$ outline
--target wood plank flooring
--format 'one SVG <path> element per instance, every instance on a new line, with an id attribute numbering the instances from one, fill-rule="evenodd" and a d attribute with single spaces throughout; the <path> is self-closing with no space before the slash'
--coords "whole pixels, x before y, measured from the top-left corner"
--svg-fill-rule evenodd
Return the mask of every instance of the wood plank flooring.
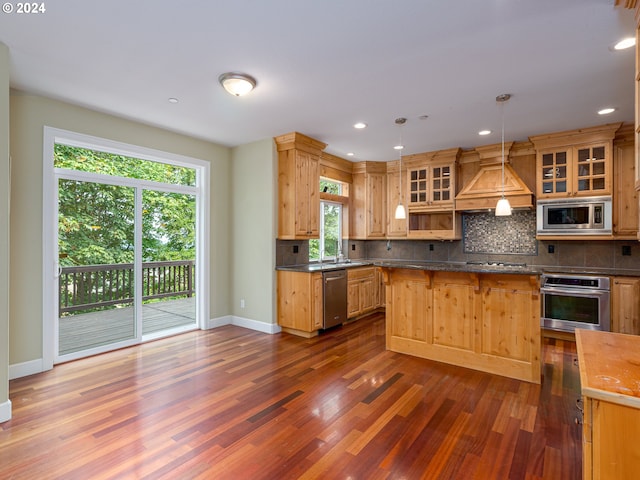
<path id="1" fill-rule="evenodd" d="M 581 479 L 581 428 L 574 423 L 579 386 L 574 343 L 552 339 L 544 341 L 542 385 L 536 385 L 386 351 L 384 347 L 384 316 L 377 314 L 307 340 L 286 334 L 268 335 L 233 326 L 193 332 L 57 366 L 54 370 L 9 382 L 14 417 L 0 426 L 0 478 L 7 479 L 480 479 Z"/>

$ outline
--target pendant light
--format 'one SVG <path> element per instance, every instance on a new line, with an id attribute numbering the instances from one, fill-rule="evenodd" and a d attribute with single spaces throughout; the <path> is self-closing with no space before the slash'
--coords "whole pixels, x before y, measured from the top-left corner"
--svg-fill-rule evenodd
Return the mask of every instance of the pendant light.
<path id="1" fill-rule="evenodd" d="M 402 219 L 406 219 L 406 211 L 402 199 L 402 151 L 404 147 L 402 143 L 402 136 L 401 129 L 402 125 L 406 122 L 406 118 L 400 117 L 395 120 L 396 125 L 398 125 L 400 129 L 400 141 L 398 145 L 393 147 L 399 151 L 399 197 L 398 204 L 395 211 L 395 219 L 401 220 Z"/>
<path id="2" fill-rule="evenodd" d="M 500 104 L 501 108 L 502 126 L 501 143 L 501 147 L 502 158 L 501 162 L 502 176 L 502 197 L 498 200 L 495 211 L 495 216 L 510 216 L 512 213 L 512 209 L 508 199 L 505 196 L 505 166 L 504 143 L 504 103 L 510 99 L 511 95 L 509 94 L 501 94 L 496 97 L 496 101 Z"/>

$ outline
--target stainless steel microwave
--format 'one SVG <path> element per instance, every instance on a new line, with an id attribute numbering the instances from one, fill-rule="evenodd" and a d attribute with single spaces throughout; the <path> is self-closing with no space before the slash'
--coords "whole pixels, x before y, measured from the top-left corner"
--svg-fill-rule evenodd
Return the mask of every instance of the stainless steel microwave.
<path id="1" fill-rule="evenodd" d="M 612 233 L 612 197 L 591 197 L 564 199 L 538 200 L 537 205 L 537 235 L 607 235 Z"/>

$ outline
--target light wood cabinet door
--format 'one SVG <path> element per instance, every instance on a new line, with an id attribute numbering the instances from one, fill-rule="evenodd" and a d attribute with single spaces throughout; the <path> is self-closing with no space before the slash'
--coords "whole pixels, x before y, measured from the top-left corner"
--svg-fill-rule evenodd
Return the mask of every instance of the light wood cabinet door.
<path id="1" fill-rule="evenodd" d="M 386 174 L 382 173 L 366 173 L 367 193 L 367 200 L 366 207 L 367 223 L 366 221 L 367 229 L 366 234 L 367 238 L 384 238 L 386 233 Z"/>
<path id="2" fill-rule="evenodd" d="M 319 232 L 319 158 L 306 152 L 296 152 L 296 175 L 295 188 L 296 192 L 295 223 L 295 232 L 297 238 L 318 238 Z"/>
<path id="3" fill-rule="evenodd" d="M 386 236 L 392 238 L 406 238 L 407 234 L 407 219 L 395 219 L 395 211 L 400 202 L 407 208 L 405 197 L 406 189 L 406 180 L 405 173 L 400 174 L 395 166 L 396 170 L 387 172 L 387 227 Z M 402 179 L 402 186 L 399 184 Z"/>
<path id="4" fill-rule="evenodd" d="M 377 289 L 376 278 L 376 269 L 373 267 L 365 267 L 363 268 L 351 268 L 347 270 L 347 290 L 347 314 L 348 318 L 356 317 L 370 312 L 377 308 L 376 301 L 376 293 Z"/>
<path id="5" fill-rule="evenodd" d="M 457 350 L 475 351 L 476 347 L 474 341 L 477 335 L 476 321 L 480 315 L 480 290 L 476 277 L 469 275 L 449 274 L 445 272 L 439 272 L 433 288 L 433 328 L 432 332 L 433 344 L 444 347 L 450 347 Z"/>
<path id="6" fill-rule="evenodd" d="M 634 277 L 614 277 L 611 289 L 611 332 L 640 335 L 640 278 Z"/>
<path id="7" fill-rule="evenodd" d="M 327 145 L 301 134 L 293 132 L 275 138 L 278 151 L 278 239 L 306 239 L 319 237 L 319 195 L 319 185 L 320 153 Z"/>
<path id="8" fill-rule="evenodd" d="M 638 234 L 639 210 L 638 199 L 638 195 L 635 189 L 635 150 L 633 141 L 626 142 L 614 145 L 614 164 L 613 168 L 614 176 L 613 211 L 613 234 L 616 239 L 636 239 Z"/>
<path id="9" fill-rule="evenodd" d="M 323 282 L 321 273 L 310 273 L 278 270 L 277 275 L 277 313 L 278 325 L 282 327 L 284 331 L 307 337 L 317 334 L 317 330 L 322 328 L 323 316 Z"/>
<path id="10" fill-rule="evenodd" d="M 351 222 L 350 229 L 350 238 L 357 239 L 378 239 L 386 237 L 387 197 L 387 189 L 386 166 L 381 162 L 359 162 L 355 167 L 350 198 L 352 211 L 350 215 Z"/>
<path id="11" fill-rule="evenodd" d="M 361 280 L 360 285 L 360 311 L 364 313 L 372 310 L 376 308 L 376 305 L 374 301 L 375 297 L 376 286 L 375 281 L 375 275 L 373 275 L 368 278 Z"/>
<path id="12" fill-rule="evenodd" d="M 348 280 L 347 305 L 347 312 L 348 318 L 351 318 L 357 316 L 361 313 L 360 306 L 360 279 L 354 279 L 352 280 Z"/>
<path id="13" fill-rule="evenodd" d="M 311 321 L 313 330 L 317 330 L 323 328 L 324 318 L 323 286 L 323 275 L 320 273 L 313 273 L 311 276 L 311 281 L 312 295 L 311 299 L 312 303 L 312 317 Z"/>
<path id="14" fill-rule="evenodd" d="M 640 437 L 640 409 L 585 397 L 585 415 L 590 415 L 590 419 L 585 418 L 583 430 L 584 438 L 582 447 L 587 450 L 584 455 L 583 478 L 590 478 L 602 480 L 636 480 L 640 471 L 640 445 L 638 441 Z"/>

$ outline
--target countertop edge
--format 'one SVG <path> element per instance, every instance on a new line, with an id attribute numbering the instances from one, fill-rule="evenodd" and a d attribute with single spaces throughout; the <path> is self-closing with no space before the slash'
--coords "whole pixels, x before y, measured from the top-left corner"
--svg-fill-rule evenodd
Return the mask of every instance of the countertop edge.
<path id="1" fill-rule="evenodd" d="M 418 270 L 462 272 L 474 273 L 530 275 L 555 274 L 595 275 L 614 276 L 640 277 L 640 271 L 627 269 L 604 268 L 588 267 L 537 265 L 513 266 L 477 264 L 469 264 L 465 262 L 427 262 L 404 260 L 363 259 L 354 261 L 350 263 L 326 263 L 321 266 L 317 264 L 281 265 L 275 267 L 276 270 L 312 273 L 335 270 L 374 266 L 385 268 L 411 269 Z"/>

